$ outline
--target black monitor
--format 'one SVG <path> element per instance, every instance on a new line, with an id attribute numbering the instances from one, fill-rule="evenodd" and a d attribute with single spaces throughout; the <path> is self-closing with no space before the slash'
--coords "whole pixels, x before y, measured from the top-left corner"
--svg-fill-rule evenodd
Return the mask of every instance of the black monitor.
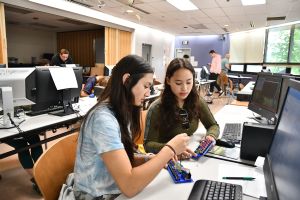
<path id="1" fill-rule="evenodd" d="M 50 67 L 36 67 L 36 104 L 32 106 L 32 111 L 36 112 L 43 110 L 52 110 L 52 108 L 62 106 L 64 110 L 61 112 L 54 113 L 61 116 L 74 113 L 74 112 L 70 104 L 78 102 L 82 85 L 82 67 L 77 67 L 73 68 L 77 82 L 78 87 L 76 88 L 65 89 L 61 90 L 57 90 L 53 80 L 49 69 Z"/>
<path id="2" fill-rule="evenodd" d="M 268 120 L 273 120 L 274 123 L 277 112 L 278 107 L 282 81 L 282 75 L 278 74 L 266 73 L 258 73 L 257 79 L 253 91 L 251 99 L 248 106 L 248 109 L 258 114 L 262 117 L 267 119 Z"/>
<path id="3" fill-rule="evenodd" d="M 300 133 L 299 135 L 300 125 L 299 121 L 300 117 L 300 82 L 294 80 L 290 80 L 289 85 L 282 109 L 280 113 L 274 135 L 273 141 L 264 163 L 264 173 L 268 199 L 277 200 L 295 200 L 300 198 L 300 178 L 299 174 L 300 162 L 299 156 L 300 148 Z"/>

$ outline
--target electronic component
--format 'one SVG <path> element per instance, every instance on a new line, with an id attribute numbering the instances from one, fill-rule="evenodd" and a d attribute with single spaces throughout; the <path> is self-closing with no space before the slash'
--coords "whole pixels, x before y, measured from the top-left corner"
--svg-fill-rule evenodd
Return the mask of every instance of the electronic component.
<path id="1" fill-rule="evenodd" d="M 175 184 L 176 183 L 181 183 L 192 182 L 193 180 L 191 178 L 191 174 L 189 169 L 183 167 L 180 163 L 176 161 L 170 160 L 168 163 L 167 169 L 169 172 Z"/>
<path id="2" fill-rule="evenodd" d="M 194 152 L 198 155 L 191 157 L 196 160 L 200 158 L 202 156 L 206 154 L 210 149 L 213 144 L 213 142 L 212 141 L 208 139 L 203 139 L 205 140 L 201 140 L 199 145 L 195 151 Z"/>

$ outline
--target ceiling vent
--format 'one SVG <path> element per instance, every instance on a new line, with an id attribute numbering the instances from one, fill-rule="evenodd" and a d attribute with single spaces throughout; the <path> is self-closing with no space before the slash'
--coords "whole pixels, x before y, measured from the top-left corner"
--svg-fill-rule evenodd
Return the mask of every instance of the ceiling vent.
<path id="1" fill-rule="evenodd" d="M 56 26 L 48 25 L 39 23 L 30 23 L 30 25 L 37 27 L 49 28 L 54 29 L 59 27 Z"/>
<path id="2" fill-rule="evenodd" d="M 28 14 L 33 13 L 33 11 L 22 9 L 24 8 L 20 9 L 22 8 L 12 7 L 5 7 L 5 11 L 17 13 L 22 14 Z"/>
<path id="3" fill-rule="evenodd" d="M 278 17 L 267 17 L 267 21 L 272 21 L 281 20 L 285 20 L 286 18 L 286 16 L 282 16 Z"/>
<path id="4" fill-rule="evenodd" d="M 88 4 L 82 2 L 84 1 L 78 0 L 66 0 L 66 1 L 74 3 L 82 6 L 90 8 L 92 7 L 94 7 Z"/>
<path id="5" fill-rule="evenodd" d="M 62 18 L 64 19 L 58 19 L 58 21 L 59 21 L 71 24 L 76 25 L 88 25 L 88 23 L 83 22 L 71 19 L 67 18 Z"/>
<path id="6" fill-rule="evenodd" d="M 192 24 L 194 25 L 188 25 L 192 28 L 197 29 L 208 29 L 205 25 L 201 24 Z"/>

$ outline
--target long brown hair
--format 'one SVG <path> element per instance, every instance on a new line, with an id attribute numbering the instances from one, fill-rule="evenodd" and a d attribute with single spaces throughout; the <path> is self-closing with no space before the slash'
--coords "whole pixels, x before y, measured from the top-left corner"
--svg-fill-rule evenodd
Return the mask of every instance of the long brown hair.
<path id="1" fill-rule="evenodd" d="M 170 86 L 167 82 L 167 79 L 169 79 L 173 76 L 176 71 L 183 68 L 189 70 L 193 75 L 193 86 L 191 91 L 187 97 L 184 101 L 184 107 L 187 111 L 189 116 L 189 121 L 195 118 L 198 119 L 200 118 L 200 114 L 199 110 L 200 106 L 199 97 L 195 84 L 195 71 L 193 67 L 190 62 L 184 59 L 180 58 L 174 58 L 170 63 L 167 68 L 165 82 L 165 88 L 162 94 L 161 98 L 160 113 L 161 111 L 160 130 L 168 131 L 172 128 L 172 124 L 176 123 L 178 116 L 177 114 L 178 112 L 177 102 L 175 94 L 172 91 Z"/>
<path id="2" fill-rule="evenodd" d="M 112 70 L 112 74 L 105 89 L 101 95 L 100 100 L 88 113 L 86 116 L 93 110 L 97 108 L 101 104 L 105 101 L 109 104 L 120 126 L 121 134 L 121 139 L 129 158 L 132 164 L 133 160 L 134 146 L 133 139 L 140 137 L 141 133 L 140 120 L 140 114 L 141 108 L 134 105 L 134 96 L 132 93 L 132 88 L 136 85 L 138 81 L 142 78 L 148 73 L 153 73 L 153 70 L 150 65 L 143 60 L 143 58 L 135 55 L 128 55 L 120 60 Z M 127 73 L 131 74 L 123 84 L 123 75 Z M 83 127 L 87 120 L 84 120 L 82 127 Z M 130 124 L 130 131 L 127 129 Z"/>

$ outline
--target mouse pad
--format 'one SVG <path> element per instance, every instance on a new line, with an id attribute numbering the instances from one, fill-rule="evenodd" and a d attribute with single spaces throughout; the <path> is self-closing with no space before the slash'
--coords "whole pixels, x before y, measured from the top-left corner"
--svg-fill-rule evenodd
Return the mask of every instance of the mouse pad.
<path id="1" fill-rule="evenodd" d="M 240 155 L 240 148 L 237 147 L 233 148 L 226 148 L 218 146 L 214 146 L 209 152 L 209 153 L 220 156 L 227 157 L 233 159 L 238 160 Z"/>

